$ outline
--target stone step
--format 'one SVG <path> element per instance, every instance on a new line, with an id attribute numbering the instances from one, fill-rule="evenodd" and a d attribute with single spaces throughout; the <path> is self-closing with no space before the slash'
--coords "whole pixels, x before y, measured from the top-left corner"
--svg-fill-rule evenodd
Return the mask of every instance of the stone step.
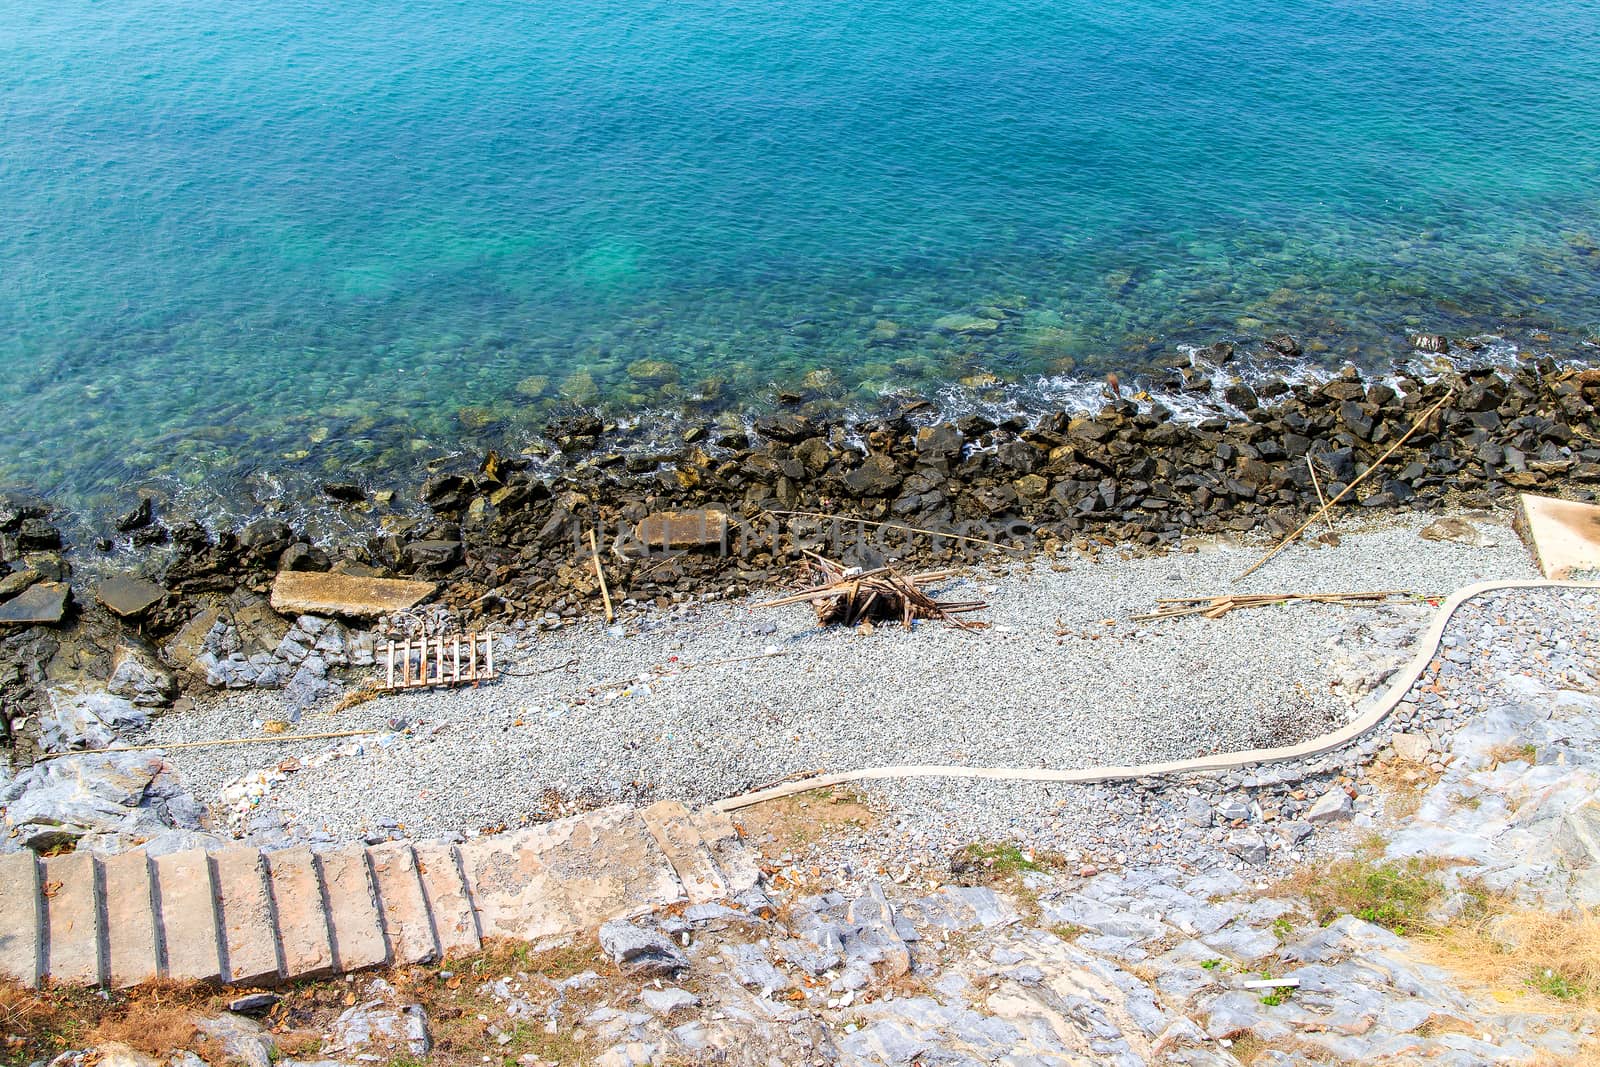
<path id="1" fill-rule="evenodd" d="M 82 853 L 49 858 L 43 861 L 41 892 L 45 900 L 46 973 L 53 981 L 71 984 L 99 984 L 102 977 L 100 962 L 100 896 L 98 886 L 98 870 L 92 853 Z"/>
<path id="2" fill-rule="evenodd" d="M 405 842 L 388 842 L 368 849 L 368 853 L 377 888 L 377 898 L 380 903 L 384 930 L 391 962 L 408 964 L 432 962 L 439 957 L 439 949 L 412 846 Z"/>
<path id="3" fill-rule="evenodd" d="M 162 955 L 162 976 L 180 981 L 217 981 L 223 972 L 216 916 L 217 896 L 207 852 L 194 850 L 157 856 L 153 862 L 158 906 L 157 927 L 160 932 Z"/>
<path id="4" fill-rule="evenodd" d="M 423 842 L 415 846 L 418 867 L 442 958 L 476 953 L 481 947 L 476 914 L 462 874 L 454 845 L 447 842 Z"/>
<path id="5" fill-rule="evenodd" d="M 210 858 L 216 883 L 221 920 L 225 980 L 232 983 L 254 984 L 276 980 L 280 974 L 277 938 L 261 852 L 253 848 L 233 848 L 212 854 Z"/>
<path id="6" fill-rule="evenodd" d="M 317 858 L 322 877 L 336 970 L 348 972 L 386 964 L 390 959 L 379 909 L 375 897 L 367 853 L 364 847 L 353 845 L 320 854 Z"/>
<path id="7" fill-rule="evenodd" d="M 491 936 L 536 941 L 592 928 L 608 920 L 673 905 L 721 899 L 754 885 L 758 871 L 726 816 L 689 810 L 670 800 L 639 810 L 621 804 L 509 834 L 478 838 L 465 844 L 388 842 L 368 848 L 354 844 L 316 854 L 305 847 L 265 853 L 252 847 L 151 856 L 136 852 L 101 858 L 88 853 L 38 860 L 30 853 L 0 855 L 0 974 L 32 987 L 44 981 L 126 987 L 158 978 L 255 984 L 473 953 Z"/>
<path id="8" fill-rule="evenodd" d="M 31 850 L 19 853 L 0 855 L 0 946 L 0 977 L 8 978 L 30 988 L 38 986 L 41 977 L 43 912 L 37 862 Z"/>
<path id="9" fill-rule="evenodd" d="M 291 980 L 329 975 L 334 972 L 334 959 L 327 912 L 324 904 L 322 883 L 314 855 L 309 848 L 301 847 L 266 853 L 264 857 L 269 873 L 270 889 L 275 909 L 284 977 Z"/>
<path id="10" fill-rule="evenodd" d="M 150 860 L 142 850 L 105 857 L 101 861 L 105 899 L 107 976 L 109 984 L 116 988 L 124 988 L 154 979 L 160 974 L 159 948 Z"/>

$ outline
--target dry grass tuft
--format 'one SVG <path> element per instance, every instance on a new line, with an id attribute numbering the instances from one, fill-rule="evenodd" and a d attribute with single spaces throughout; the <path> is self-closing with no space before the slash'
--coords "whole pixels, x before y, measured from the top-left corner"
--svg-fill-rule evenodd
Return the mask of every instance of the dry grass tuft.
<path id="1" fill-rule="evenodd" d="M 1421 804 L 1426 789 L 1440 778 L 1423 765 L 1395 760 L 1382 763 L 1375 763 L 1367 771 L 1367 780 L 1377 788 L 1383 797 L 1385 814 L 1394 819 L 1406 819 L 1415 815 Z"/>
<path id="2" fill-rule="evenodd" d="M 1494 1000 L 1545 1014 L 1567 1010 L 1600 1011 L 1600 915 L 1586 911 L 1557 913 L 1510 905 L 1490 905 L 1482 914 L 1439 931 L 1424 948 L 1433 961 L 1475 986 L 1487 991 Z"/>

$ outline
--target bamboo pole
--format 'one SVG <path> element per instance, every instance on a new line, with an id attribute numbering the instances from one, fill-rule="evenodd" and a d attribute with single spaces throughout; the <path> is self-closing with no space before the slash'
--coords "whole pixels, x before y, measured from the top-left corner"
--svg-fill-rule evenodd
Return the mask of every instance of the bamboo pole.
<path id="1" fill-rule="evenodd" d="M 1450 390 L 1418 418 L 1406 432 L 1375 461 L 1301 526 L 1281 540 L 1258 561 L 1235 578 L 1235 582 L 1242 580 L 1263 566 L 1308 529 L 1329 510 L 1375 471 L 1453 397 L 1453 390 Z"/>
<path id="2" fill-rule="evenodd" d="M 604 605 L 606 621 L 608 625 L 615 621 L 615 614 L 600 558 L 595 531 L 591 528 L 588 532 L 588 537 L 592 552 L 592 559 L 593 567 L 599 583 Z"/>
<path id="3" fill-rule="evenodd" d="M 70 756 L 149 751 L 158 751 L 262 743 L 283 743 L 374 735 L 383 732 L 375 729 L 364 729 L 299 735 L 291 734 L 233 738 L 166 744 L 155 744 L 115 748 L 86 749 L 41 754 L 36 757 L 40 761 Z"/>

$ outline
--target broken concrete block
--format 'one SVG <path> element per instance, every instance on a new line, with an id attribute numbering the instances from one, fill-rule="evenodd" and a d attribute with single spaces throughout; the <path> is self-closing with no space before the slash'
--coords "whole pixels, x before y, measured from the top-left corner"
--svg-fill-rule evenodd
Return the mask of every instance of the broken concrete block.
<path id="1" fill-rule="evenodd" d="M 271 591 L 271 606 L 282 614 L 337 615 L 359 617 L 374 617 L 411 608 L 434 595 L 438 588 L 435 582 L 361 577 L 337 573 L 301 572 L 284 571 L 278 574 Z"/>

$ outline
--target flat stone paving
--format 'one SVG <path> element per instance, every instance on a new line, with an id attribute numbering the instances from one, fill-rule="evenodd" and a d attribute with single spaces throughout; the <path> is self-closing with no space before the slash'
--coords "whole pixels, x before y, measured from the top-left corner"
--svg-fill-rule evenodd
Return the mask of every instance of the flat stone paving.
<path id="1" fill-rule="evenodd" d="M 128 986 L 163 978 L 258 985 L 392 963 L 416 963 L 478 950 L 484 934 L 530 938 L 581 930 L 622 914 L 729 898 L 756 884 L 755 864 L 723 833 L 724 822 L 695 816 L 677 802 L 662 802 L 641 811 L 623 804 L 458 847 L 447 842 L 388 842 L 369 848 L 351 845 L 318 854 L 304 848 L 265 853 L 249 848 L 174 853 L 150 859 L 141 851 L 106 857 L 85 853 L 42 860 L 27 852 L 0 857 L 0 974 L 32 987 L 43 983 Z"/>

